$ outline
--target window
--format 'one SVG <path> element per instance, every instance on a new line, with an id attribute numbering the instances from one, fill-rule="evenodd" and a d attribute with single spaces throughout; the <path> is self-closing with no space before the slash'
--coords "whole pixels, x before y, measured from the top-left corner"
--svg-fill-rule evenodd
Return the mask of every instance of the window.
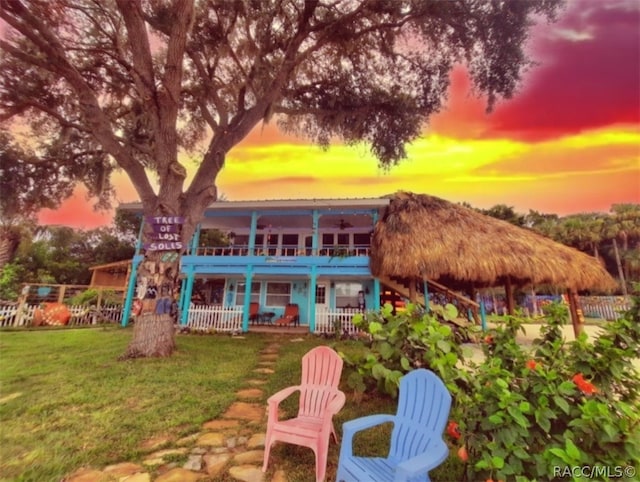
<path id="1" fill-rule="evenodd" d="M 335 283 L 335 288 L 336 308 L 358 308 L 358 293 L 363 290 L 363 285 L 360 283 Z"/>
<path id="2" fill-rule="evenodd" d="M 371 235 L 368 233 L 355 233 L 353 234 L 354 240 L 354 245 L 357 246 L 363 247 L 364 246 L 369 246 L 370 244 Z"/>
<path id="3" fill-rule="evenodd" d="M 283 307 L 290 303 L 291 297 L 291 283 L 275 282 L 267 282 L 267 287 L 266 306 L 277 307 L 281 306 Z"/>
<path id="4" fill-rule="evenodd" d="M 246 283 L 237 282 L 236 301 L 236 305 L 244 305 L 244 298 L 246 287 Z M 250 301 L 259 303 L 260 295 L 260 282 L 252 282 L 251 287 L 251 292 Z"/>
<path id="5" fill-rule="evenodd" d="M 326 304 L 326 286 L 324 285 L 317 285 L 316 287 L 315 302 L 317 304 L 322 304 L 322 305 Z"/>
<path id="6" fill-rule="evenodd" d="M 234 243 L 233 244 L 237 246 L 248 246 L 249 242 L 249 236 L 247 235 L 236 235 L 234 239 Z"/>
<path id="7" fill-rule="evenodd" d="M 264 235 L 262 234 L 256 234 L 254 240 L 254 248 L 255 250 L 254 254 L 259 256 L 264 254 L 263 250 L 264 240 Z"/>
<path id="8" fill-rule="evenodd" d="M 322 243 L 323 247 L 332 246 L 334 245 L 334 234 L 332 233 L 323 233 L 322 236 Z"/>
<path id="9" fill-rule="evenodd" d="M 347 233 L 338 233 L 337 238 L 337 244 L 341 246 L 348 246 L 349 244 L 349 234 Z"/>
<path id="10" fill-rule="evenodd" d="M 287 256 L 292 256 L 297 254 L 298 242 L 298 234 L 282 234 L 282 255 Z"/>

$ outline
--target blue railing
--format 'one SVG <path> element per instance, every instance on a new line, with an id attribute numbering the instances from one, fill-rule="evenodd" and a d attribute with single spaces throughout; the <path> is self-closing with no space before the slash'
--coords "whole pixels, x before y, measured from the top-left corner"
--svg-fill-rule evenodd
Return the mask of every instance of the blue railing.
<path id="1" fill-rule="evenodd" d="M 303 247 L 291 245 L 285 245 L 261 247 L 255 247 L 251 249 L 246 245 L 235 245 L 226 247 L 198 247 L 195 255 L 200 256 L 281 256 L 287 257 L 310 256 L 345 257 L 360 256 L 369 256 L 370 245 L 336 246 L 326 246 L 315 250 L 309 247 Z"/>

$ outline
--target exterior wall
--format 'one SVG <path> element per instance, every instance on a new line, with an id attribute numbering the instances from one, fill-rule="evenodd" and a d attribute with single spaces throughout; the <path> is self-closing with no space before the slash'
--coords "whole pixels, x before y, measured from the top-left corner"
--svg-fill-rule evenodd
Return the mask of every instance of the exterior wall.
<path id="1" fill-rule="evenodd" d="M 199 246 L 200 226 L 189 244 L 188 252 L 181 259 L 182 272 L 185 276 L 181 292 L 182 323 L 186 323 L 187 315 L 191 300 L 195 278 L 211 278 L 224 279 L 223 306 L 243 308 L 243 332 L 248 329 L 248 298 L 238 296 L 238 283 L 260 282 L 259 304 L 261 313 L 273 311 L 275 320 L 283 314 L 285 306 L 267 306 L 267 282 L 272 281 L 291 283 L 290 302 L 298 305 L 300 310 L 300 324 L 313 328 L 315 308 L 315 286 L 321 282 L 326 288 L 326 309 L 336 308 L 336 283 L 347 282 L 361 283 L 367 308 L 376 308 L 376 286 L 369 269 L 368 243 L 364 244 L 386 202 L 380 199 L 369 200 L 289 201 L 220 203 L 205 213 L 204 226 L 223 230 L 230 241 L 230 246 L 214 247 Z M 137 253 L 133 261 L 133 272 L 141 260 L 139 240 Z M 133 299 L 133 289 L 130 285 L 125 310 Z M 298 244 L 291 244 L 295 233 Z M 352 307 L 358 306 L 355 298 Z"/>

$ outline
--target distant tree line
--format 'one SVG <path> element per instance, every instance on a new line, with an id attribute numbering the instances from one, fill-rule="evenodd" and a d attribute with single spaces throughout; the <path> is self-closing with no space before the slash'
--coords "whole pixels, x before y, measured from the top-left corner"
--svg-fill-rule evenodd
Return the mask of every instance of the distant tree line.
<path id="1" fill-rule="evenodd" d="M 624 295 L 630 290 L 630 282 L 640 281 L 640 204 L 624 203 L 612 205 L 609 213 L 579 213 L 561 217 L 555 214 L 546 214 L 531 210 L 526 214 L 516 213 L 514 208 L 500 203 L 488 209 L 476 209 L 482 213 L 509 222 L 515 225 L 533 230 L 558 242 L 577 249 L 600 259 L 611 274 L 620 280 Z"/>
<path id="2" fill-rule="evenodd" d="M 17 298 L 23 283 L 79 284 L 84 285 L 89 284 L 91 277 L 90 266 L 108 263 L 132 258 L 135 250 L 135 242 L 139 228 L 139 221 L 126 214 L 119 213 L 112 226 L 88 230 L 78 230 L 65 226 L 38 226 L 32 220 L 12 225 L 8 231 L 17 237 L 18 241 L 10 252 L 5 253 L 6 258 L 0 269 L 0 300 L 13 300 Z"/>

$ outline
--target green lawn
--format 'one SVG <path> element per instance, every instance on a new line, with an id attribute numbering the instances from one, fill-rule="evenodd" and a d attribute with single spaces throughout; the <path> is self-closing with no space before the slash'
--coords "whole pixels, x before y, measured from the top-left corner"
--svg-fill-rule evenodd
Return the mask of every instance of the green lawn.
<path id="1" fill-rule="evenodd" d="M 16 332 L 0 332 L 0 476 L 3 480 L 54 481 L 82 466 L 90 465 L 98 467 L 117 462 L 140 459 L 140 443 L 154 436 L 169 435 L 176 438 L 198 431 L 202 423 L 220 415 L 235 399 L 234 392 L 242 386 L 257 362 L 257 356 L 265 341 L 258 336 L 236 341 L 229 336 L 178 336 L 178 350 L 172 358 L 117 361 L 117 357 L 123 353 L 132 334 L 130 329 L 96 329 Z"/>
<path id="2" fill-rule="evenodd" d="M 176 439 L 199 431 L 203 422 L 216 418 L 235 400 L 235 391 L 246 387 L 258 360 L 258 354 L 265 345 L 277 339 L 282 345 L 274 373 L 264 387 L 266 398 L 280 389 L 300 382 L 300 358 L 313 346 L 326 343 L 339 351 L 351 352 L 364 349 L 356 342 L 326 340 L 310 336 L 299 342 L 290 342 L 291 338 L 251 334 L 242 339 L 221 335 L 179 335 L 177 339 L 178 351 L 169 359 L 142 359 L 131 361 L 117 361 L 117 357 L 123 353 L 131 336 L 131 330 L 110 327 L 105 329 L 84 329 L 0 332 L 0 480 L 55 481 L 83 466 L 101 467 L 123 461 L 140 462 L 146 452 L 140 446 L 142 442 L 153 437 L 167 435 Z M 278 443 L 272 450 L 270 473 L 279 467 L 286 471 L 291 482 L 314 481 L 314 456 L 310 449 Z M 344 421 L 373 413 L 395 413 L 395 401 L 382 397 L 370 396 L 357 401 L 343 382 L 342 388 L 347 394 L 347 404 L 334 420 L 339 434 Z M 356 439 L 357 451 L 369 454 L 384 453 L 387 445 L 388 426 Z M 454 454 L 444 465 L 431 474 L 434 482 L 451 480 L 459 467 Z M 333 480 L 337 466 L 339 445 L 331 443 L 326 480 Z M 293 414 L 298 410 L 295 397 L 284 405 L 285 411 Z M 342 380 L 346 380 L 349 372 L 345 369 Z"/>

